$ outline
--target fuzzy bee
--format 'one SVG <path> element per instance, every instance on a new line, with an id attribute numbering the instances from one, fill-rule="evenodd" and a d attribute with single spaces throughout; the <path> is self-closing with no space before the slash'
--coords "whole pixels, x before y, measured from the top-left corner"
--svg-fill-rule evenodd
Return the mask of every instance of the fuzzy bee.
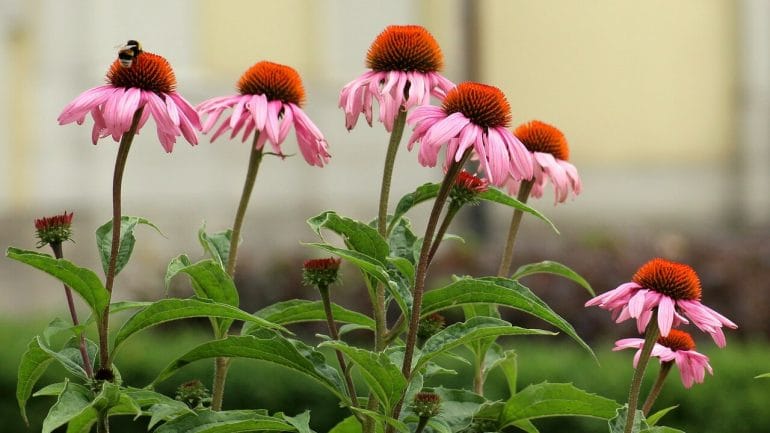
<path id="1" fill-rule="evenodd" d="M 134 40 L 130 40 L 124 45 L 119 47 L 118 54 L 118 58 L 122 66 L 126 68 L 131 68 L 134 58 L 142 53 L 142 49 L 141 45 L 138 41 Z"/>

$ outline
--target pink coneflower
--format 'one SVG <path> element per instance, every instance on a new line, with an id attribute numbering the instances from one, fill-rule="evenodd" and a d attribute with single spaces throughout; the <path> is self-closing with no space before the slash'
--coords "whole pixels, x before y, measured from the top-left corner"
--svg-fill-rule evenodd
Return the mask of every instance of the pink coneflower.
<path id="1" fill-rule="evenodd" d="M 130 67 L 122 66 L 120 60 L 115 59 L 107 74 L 108 84 L 90 89 L 82 93 L 65 107 L 58 119 L 61 125 L 74 122 L 82 124 L 89 113 L 93 119 L 92 142 L 96 144 L 98 139 L 110 135 L 117 142 L 131 127 L 134 115 L 139 109 L 143 110 L 136 129 L 137 133 L 151 115 L 155 120 L 159 139 L 166 152 L 171 152 L 178 136 L 183 135 L 186 140 L 193 145 L 197 144 L 196 130 L 201 130 L 198 115 L 191 105 L 175 91 L 176 81 L 172 68 L 166 59 L 158 55 L 142 51 L 133 58 Z"/>
<path id="2" fill-rule="evenodd" d="M 207 133 L 212 129 L 226 109 L 233 108 L 232 114 L 226 118 L 211 138 L 212 142 L 225 132 L 232 129 L 230 137 L 233 138 L 243 131 L 242 141 L 246 141 L 255 130 L 258 134 L 256 146 L 260 150 L 268 140 L 276 154 L 283 156 L 281 145 L 288 135 L 290 128 L 294 126 L 299 148 L 305 160 L 311 165 L 322 167 L 329 160 L 328 146 L 324 136 L 301 108 L 305 97 L 305 91 L 299 74 L 291 67 L 266 61 L 261 61 L 252 66 L 242 75 L 237 85 L 239 94 L 212 98 L 196 106 L 199 113 L 209 115 L 202 127 L 202 132 Z"/>
<path id="3" fill-rule="evenodd" d="M 343 87 L 339 100 L 339 107 L 345 111 L 347 130 L 354 128 L 361 113 L 363 113 L 369 125 L 372 126 L 372 103 L 375 99 L 380 105 L 379 118 L 388 132 L 392 131 L 396 117 L 400 110 L 408 111 L 412 107 L 429 104 L 431 95 L 442 99 L 454 84 L 437 72 L 443 67 L 443 56 L 439 46 L 431 34 L 423 27 L 414 25 L 398 26 L 393 25 L 386 28 L 373 42 L 367 54 L 367 67 L 371 69 Z"/>
<path id="4" fill-rule="evenodd" d="M 569 156 L 569 149 L 567 141 L 562 132 L 553 126 L 540 121 L 535 120 L 521 125 L 515 129 L 514 134 L 533 155 L 534 163 L 534 181 L 530 195 L 538 198 L 542 196 L 546 177 L 550 180 L 554 188 L 555 204 L 564 202 L 567 198 L 571 189 L 576 196 L 581 192 L 581 183 L 576 167 L 568 162 Z M 522 182 L 514 179 L 509 179 L 507 183 L 510 195 L 517 194 Z"/>
<path id="5" fill-rule="evenodd" d="M 713 371 L 707 356 L 695 351 L 695 344 L 689 333 L 672 329 L 668 336 L 659 338 L 652 349 L 651 356 L 659 357 L 661 364 L 675 362 L 680 372 L 680 376 L 685 388 L 689 388 L 695 383 L 700 383 L 704 381 L 706 371 L 713 375 Z M 644 340 L 640 338 L 629 338 L 616 341 L 614 351 L 632 348 L 638 349 L 634 357 L 633 366 L 637 366 Z"/>
<path id="6" fill-rule="evenodd" d="M 533 167 L 532 156 L 523 145 L 507 128 L 511 118 L 510 107 L 503 93 L 496 87 L 470 82 L 460 84 L 448 92 L 441 107 L 423 106 L 415 108 L 407 118 L 407 122 L 414 125 L 414 130 L 408 144 L 410 151 L 415 142 L 420 142 L 418 161 L 425 166 L 435 166 L 441 146 L 447 142 L 446 159 L 446 167 L 453 161 L 460 161 L 467 150 L 473 149 L 489 182 L 499 186 L 503 184 L 510 176 L 515 179 L 530 179 L 533 175 Z"/>
<path id="7" fill-rule="evenodd" d="M 648 262 L 638 269 L 631 282 L 622 284 L 615 289 L 597 296 L 586 302 L 585 306 L 596 306 L 611 311 L 615 320 L 619 323 L 631 318 L 636 318 L 639 332 L 644 332 L 653 314 L 653 309 L 657 308 L 658 324 L 661 336 L 666 337 L 673 326 L 689 323 L 687 317 L 701 330 L 710 334 L 719 347 L 724 347 L 726 343 L 722 325 L 735 329 L 737 325 L 725 317 L 701 303 L 701 285 L 698 276 L 690 266 L 658 258 Z"/>

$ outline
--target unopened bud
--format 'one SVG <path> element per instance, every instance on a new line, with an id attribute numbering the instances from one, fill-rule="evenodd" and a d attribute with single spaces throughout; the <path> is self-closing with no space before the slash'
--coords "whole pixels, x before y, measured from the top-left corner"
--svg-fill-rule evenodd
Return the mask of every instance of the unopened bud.
<path id="1" fill-rule="evenodd" d="M 193 380 L 184 383 L 179 386 L 176 393 L 176 400 L 183 402 L 189 407 L 193 409 L 202 408 L 204 404 L 208 404 L 211 400 L 209 392 L 199 380 Z"/>
<path id="2" fill-rule="evenodd" d="M 420 320 L 418 327 L 417 336 L 422 340 L 427 339 L 434 335 L 443 329 L 445 322 L 445 318 L 441 315 L 437 313 L 434 313 Z"/>
<path id="3" fill-rule="evenodd" d="M 49 244 L 60 244 L 72 237 L 71 224 L 73 217 L 73 212 L 67 213 L 66 211 L 61 214 L 49 217 L 45 217 L 35 220 L 36 235 L 39 240 L 37 246 L 39 248 Z"/>
<path id="4" fill-rule="evenodd" d="M 412 411 L 421 419 L 425 418 L 426 419 L 434 417 L 440 413 L 441 400 L 439 396 L 432 392 L 420 392 L 415 396 L 411 406 Z"/>
<path id="5" fill-rule="evenodd" d="M 305 261 L 303 267 L 303 283 L 308 286 L 314 286 L 320 288 L 326 288 L 337 281 L 338 277 L 338 272 L 341 261 L 339 258 L 328 258 L 324 259 L 314 259 Z"/>
<path id="6" fill-rule="evenodd" d="M 478 177 L 466 171 L 463 171 L 459 173 L 450 192 L 450 198 L 454 206 L 462 206 L 466 204 L 476 205 L 479 201 L 477 196 L 488 190 L 488 182 L 484 179 Z"/>

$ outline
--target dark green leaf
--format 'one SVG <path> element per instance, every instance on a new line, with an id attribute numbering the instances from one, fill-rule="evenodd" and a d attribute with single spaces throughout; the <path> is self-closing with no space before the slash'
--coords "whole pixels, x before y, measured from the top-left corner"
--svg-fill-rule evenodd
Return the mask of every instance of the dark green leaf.
<path id="1" fill-rule="evenodd" d="M 530 214 L 547 223 L 551 227 L 554 232 L 559 233 L 559 231 L 553 223 L 546 217 L 542 213 L 499 190 L 495 188 L 489 188 L 488 190 L 479 194 L 478 198 L 482 200 L 493 202 L 505 205 Z"/>
<path id="2" fill-rule="evenodd" d="M 88 269 L 78 267 L 65 259 L 56 259 L 46 254 L 9 247 L 6 253 L 8 257 L 26 264 L 48 273 L 62 282 L 80 295 L 91 308 L 96 317 L 101 317 L 109 302 L 110 295 L 94 272 Z"/>
<path id="3" fill-rule="evenodd" d="M 287 301 L 275 303 L 256 312 L 254 315 L 276 324 L 285 325 L 313 321 L 326 321 L 323 305 L 321 301 L 314 301 L 295 299 Z M 336 304 L 332 304 L 332 312 L 336 322 L 356 324 L 368 328 L 374 328 L 374 320 L 363 314 L 350 310 L 344 308 Z M 255 329 L 254 325 L 248 323 L 243 327 L 242 335 L 248 335 Z"/>
<path id="4" fill-rule="evenodd" d="M 224 411 L 218 412 L 207 410 L 191 414 L 184 415 L 174 419 L 158 427 L 154 433 L 227 433 L 261 431 L 295 431 L 294 427 L 281 419 L 265 415 L 261 411 L 245 410 Z"/>
<path id="5" fill-rule="evenodd" d="M 68 386 L 68 381 L 65 385 L 55 404 L 52 406 L 43 422 L 42 433 L 50 433 L 57 428 L 65 424 L 85 411 L 90 408 L 90 400 L 89 396 L 82 393 L 82 389 Z"/>
<path id="6" fill-rule="evenodd" d="M 221 267 L 225 268 L 227 264 L 232 236 L 232 230 L 230 229 L 210 235 L 205 232 L 205 223 L 204 226 L 199 229 L 198 235 L 199 241 L 206 254 L 217 262 Z"/>
<path id="7" fill-rule="evenodd" d="M 677 429 L 669 427 L 663 426 L 657 426 L 641 430 L 640 433 L 685 433 L 684 431 Z"/>
<path id="8" fill-rule="evenodd" d="M 359 371 L 372 392 L 376 395 L 385 409 L 384 413 L 390 413 L 392 408 L 400 399 L 406 386 L 406 381 L 400 369 L 393 364 L 385 353 L 376 353 L 351 346 L 339 341 L 329 341 L 323 343 L 318 347 L 329 346 L 344 353 L 350 361 L 359 367 Z"/>
<path id="9" fill-rule="evenodd" d="M 146 225 L 152 227 L 163 237 L 163 234 L 158 227 L 144 218 L 132 216 L 122 216 L 121 220 L 119 245 L 115 268 L 115 276 L 122 270 L 129 260 L 133 250 L 136 239 L 135 240 L 134 231 L 137 225 Z M 101 226 L 96 231 L 96 242 L 105 275 L 108 273 L 109 263 L 112 245 L 112 232 L 113 234 L 112 219 Z"/>
<path id="10" fill-rule="evenodd" d="M 362 433 L 362 428 L 361 424 L 354 416 L 350 416 L 341 421 L 328 432 L 331 433 Z M 377 423 L 375 433 L 383 433 L 383 431 L 381 423 Z"/>
<path id="11" fill-rule="evenodd" d="M 548 273 L 564 277 L 576 283 L 586 289 L 591 296 L 595 296 L 595 292 L 587 281 L 575 271 L 568 267 L 558 262 L 546 260 L 541 262 L 524 265 L 518 268 L 515 273 L 511 276 L 511 279 L 516 280 L 529 275 L 540 273 Z"/>
<path id="12" fill-rule="evenodd" d="M 172 375 L 179 369 L 194 361 L 217 357 L 240 358 L 247 358 L 266 361 L 277 364 L 301 373 L 317 381 L 326 387 L 343 400 L 348 398 L 342 391 L 342 382 L 337 371 L 326 363 L 323 355 L 304 343 L 275 334 L 269 338 L 260 338 L 253 336 L 233 336 L 204 343 L 194 348 L 168 365 L 158 376 L 153 383 L 161 382 Z"/>
<path id="13" fill-rule="evenodd" d="M 388 233 L 391 233 L 404 215 L 415 206 L 425 201 L 435 198 L 439 190 L 440 185 L 436 183 L 427 183 L 418 187 L 414 192 L 404 195 L 399 201 L 395 209 L 388 228 Z"/>
<path id="14" fill-rule="evenodd" d="M 465 322 L 453 324 L 435 334 L 426 340 L 421 350 L 421 354 L 413 370 L 418 370 L 427 362 L 436 356 L 457 347 L 482 338 L 510 335 L 556 335 L 552 332 L 535 329 L 529 329 L 511 326 L 508 322 L 498 319 L 487 317 L 475 317 Z"/>
<path id="15" fill-rule="evenodd" d="M 59 362 L 66 370 L 86 381 L 87 375 L 83 363 L 82 357 L 78 347 L 79 341 L 74 338 L 69 341 L 61 350 L 55 351 L 43 343 L 38 335 L 37 340 L 39 348 L 46 352 L 51 358 Z M 92 342 L 87 340 L 86 344 L 92 346 L 88 348 L 91 355 L 95 354 L 95 349 Z"/>
<path id="16" fill-rule="evenodd" d="M 399 220 L 391 230 L 388 237 L 388 241 L 391 257 L 398 257 L 407 260 L 413 265 L 415 264 L 414 245 L 418 238 L 413 232 L 410 221 L 404 217 Z"/>
<path id="17" fill-rule="evenodd" d="M 651 426 L 653 426 L 657 424 L 659 420 L 669 412 L 674 409 L 675 409 L 680 405 L 675 405 L 660 410 L 651 415 L 646 418 L 647 423 Z"/>
<path id="18" fill-rule="evenodd" d="M 614 401 L 579 389 L 570 384 L 558 384 L 547 382 L 529 386 L 513 396 L 507 401 L 502 412 L 500 428 L 504 428 L 518 421 L 547 417 L 562 416 L 582 416 L 609 419 L 615 416 L 617 410 L 620 406 Z"/>
<path id="19" fill-rule="evenodd" d="M 113 347 L 113 354 L 122 343 L 131 336 L 140 331 L 159 324 L 175 320 L 197 317 L 213 317 L 224 318 L 249 322 L 258 327 L 275 329 L 289 332 L 285 328 L 264 319 L 248 313 L 230 305 L 215 302 L 209 299 L 194 298 L 182 299 L 171 298 L 157 301 L 138 312 L 122 325 L 116 336 Z"/>
<path id="20" fill-rule="evenodd" d="M 233 306 L 238 307 L 239 303 L 239 295 L 231 277 L 225 271 L 217 262 L 211 259 L 202 260 L 194 264 L 189 264 L 189 260 L 184 256 L 179 256 L 170 263 L 167 270 L 166 279 L 168 281 L 176 275 L 180 273 L 185 273 L 191 278 L 196 295 L 201 298 L 210 299 L 217 302 Z"/>
<path id="21" fill-rule="evenodd" d="M 770 373 L 763 373 L 765 374 L 761 374 L 754 377 L 755 379 L 764 378 L 770 378 Z"/>
<path id="22" fill-rule="evenodd" d="M 351 249 L 373 258 L 383 266 L 389 253 L 388 243 L 378 234 L 377 230 L 366 224 L 349 218 L 340 216 L 332 211 L 326 211 L 306 221 L 317 235 L 323 239 L 321 232 L 322 229 L 330 230 L 342 236 L 347 246 Z"/>
<path id="23" fill-rule="evenodd" d="M 614 417 L 608 420 L 609 429 L 610 433 L 624 433 L 625 430 L 628 412 L 628 405 L 623 406 L 618 408 Z M 648 431 L 649 426 L 645 420 L 642 411 L 637 409 L 632 428 L 630 433 L 639 433 L 643 430 Z"/>
<path id="24" fill-rule="evenodd" d="M 27 349 L 22 356 L 18 370 L 16 396 L 21 415 L 25 422 L 29 425 L 26 412 L 26 404 L 31 394 L 35 384 L 40 377 L 45 371 L 53 359 L 46 351 L 42 349 L 39 343 L 38 337 L 34 337 L 28 345 Z"/>
<path id="25" fill-rule="evenodd" d="M 515 281 L 503 278 L 487 277 L 483 278 L 462 278 L 445 287 L 426 292 L 423 299 L 422 317 L 445 309 L 468 304 L 490 303 L 505 306 L 519 310 L 539 318 L 562 330 L 596 358 L 590 347 L 577 334 L 573 327 L 526 287 Z"/>
<path id="26" fill-rule="evenodd" d="M 297 429 L 297 433 L 316 433 L 309 427 L 310 417 L 310 411 L 305 411 L 293 417 L 284 414 L 283 419 Z"/>

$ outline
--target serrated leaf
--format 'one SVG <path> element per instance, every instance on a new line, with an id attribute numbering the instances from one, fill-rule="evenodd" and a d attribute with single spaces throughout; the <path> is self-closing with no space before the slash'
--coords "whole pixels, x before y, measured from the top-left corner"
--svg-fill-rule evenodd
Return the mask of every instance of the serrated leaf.
<path id="1" fill-rule="evenodd" d="M 314 301 L 296 299 L 287 301 L 275 303 L 254 313 L 254 315 L 276 324 L 285 325 L 313 321 L 325 321 L 326 318 L 323 305 L 321 301 Z M 331 305 L 335 321 L 343 323 L 349 323 L 359 325 L 368 328 L 374 328 L 374 320 L 363 314 L 350 310 L 344 308 L 336 304 Z M 250 334 L 254 327 L 247 323 L 243 328 L 242 335 Z"/>
<path id="2" fill-rule="evenodd" d="M 590 347 L 577 334 L 573 327 L 530 290 L 516 281 L 503 278 L 485 277 L 483 278 L 461 278 L 447 286 L 426 292 L 423 299 L 422 318 L 445 309 L 463 305 L 485 303 L 495 304 L 519 310 L 544 320 L 567 334 L 596 359 L 595 355 Z"/>
<path id="3" fill-rule="evenodd" d="M 501 414 L 500 427 L 502 429 L 519 421 L 546 417 L 563 416 L 582 416 L 609 419 L 615 416 L 617 410 L 620 406 L 614 401 L 579 389 L 570 384 L 549 383 L 545 382 L 534 385 L 530 385 L 510 398 L 506 403 Z"/>
<path id="4" fill-rule="evenodd" d="M 489 188 L 488 190 L 479 194 L 478 198 L 482 200 L 505 205 L 530 214 L 547 223 L 555 233 L 559 234 L 559 231 L 551 221 L 540 212 L 533 208 L 506 194 L 506 193 L 495 188 Z"/>
<path id="5" fill-rule="evenodd" d="M 115 268 L 115 276 L 125 267 L 128 262 L 132 253 L 136 239 L 134 235 L 134 231 L 137 225 L 146 225 L 153 228 L 162 236 L 164 235 L 157 226 L 144 218 L 133 216 L 121 216 L 119 245 Z M 101 226 L 96 231 L 96 242 L 105 275 L 108 271 L 112 243 L 113 224 L 111 220 Z"/>
<path id="6" fill-rule="evenodd" d="M 384 413 L 390 413 L 392 408 L 401 398 L 407 383 L 400 369 L 393 364 L 385 353 L 375 353 L 367 350 L 349 346 L 343 342 L 337 341 L 322 342 L 319 347 L 329 346 L 344 353 L 351 362 L 358 366 L 360 373 L 372 392 L 377 396 L 380 402 L 385 408 Z"/>
<path id="7" fill-rule="evenodd" d="M 426 183 L 416 188 L 416 190 L 403 196 L 399 201 L 395 209 L 388 228 L 388 233 L 391 233 L 404 215 L 415 206 L 421 203 L 436 197 L 439 190 L 440 185 L 436 183 Z"/>
<path id="8" fill-rule="evenodd" d="M 212 234 L 210 235 L 205 232 L 205 224 L 198 230 L 198 238 L 200 243 L 206 254 L 218 263 L 221 267 L 225 268 L 229 257 L 230 246 L 232 237 L 232 230 L 230 229 Z"/>
<path id="9" fill-rule="evenodd" d="M 556 335 L 552 332 L 536 329 L 529 329 L 513 326 L 508 322 L 498 319 L 487 317 L 475 317 L 465 322 L 456 323 L 449 326 L 427 339 L 423 345 L 420 356 L 415 364 L 414 370 L 419 370 L 427 362 L 435 357 L 452 349 L 479 339 L 507 335 Z"/>
<path id="10" fill-rule="evenodd" d="M 38 337 L 34 337 L 28 345 L 26 350 L 22 356 L 19 366 L 17 376 L 17 383 L 16 396 L 21 415 L 27 425 L 29 424 L 26 412 L 26 404 L 31 394 L 35 384 L 48 367 L 53 359 L 48 353 L 40 347 Z"/>
<path id="11" fill-rule="evenodd" d="M 294 427 L 283 420 L 263 414 L 259 411 L 247 410 L 224 411 L 218 412 L 207 410 L 191 414 L 184 415 L 174 419 L 158 427 L 154 433 L 227 433 L 261 431 L 295 431 Z"/>
<path id="12" fill-rule="evenodd" d="M 219 357 L 256 359 L 277 364 L 303 374 L 317 381 L 343 400 L 347 400 L 347 396 L 342 391 L 343 387 L 341 379 L 337 371 L 326 363 L 324 357 L 321 353 L 299 341 L 288 339 L 276 334 L 268 338 L 261 338 L 253 336 L 230 336 L 226 338 L 211 341 L 201 344 L 170 363 L 158 376 L 152 383 L 156 384 L 173 375 L 176 371 L 190 363 L 198 360 Z"/>
<path id="13" fill-rule="evenodd" d="M 215 317 L 223 319 L 241 320 L 263 328 L 268 328 L 288 332 L 285 328 L 264 319 L 248 313 L 230 305 L 216 302 L 209 299 L 193 298 L 182 299 L 173 298 L 156 301 L 138 312 L 125 322 L 116 335 L 113 347 L 113 353 L 132 335 L 147 328 L 171 321 L 196 317 Z"/>
<path id="14" fill-rule="evenodd" d="M 37 340 L 38 346 L 49 355 L 52 359 L 57 361 L 69 372 L 84 380 L 87 380 L 87 374 L 84 368 L 81 354 L 77 346 L 80 342 L 72 339 L 59 351 L 54 350 L 46 345 L 38 335 Z M 86 339 L 87 348 L 92 359 L 96 351 L 92 342 Z"/>
<path id="15" fill-rule="evenodd" d="M 88 395 L 84 395 L 79 388 L 71 387 L 68 386 L 68 381 L 65 380 L 65 385 L 55 404 L 52 406 L 43 422 L 42 433 L 50 433 L 57 428 L 65 424 L 89 408 L 90 404 L 90 400 Z"/>
<path id="16" fill-rule="evenodd" d="M 284 414 L 283 419 L 297 429 L 297 433 L 315 433 L 315 431 L 311 429 L 309 425 L 310 419 L 310 411 L 307 410 L 293 417 Z"/>
<path id="17" fill-rule="evenodd" d="M 145 411 L 151 418 L 148 424 L 148 429 L 152 429 L 159 421 L 166 421 L 188 413 L 194 412 L 184 403 L 159 393 L 146 389 L 128 388 L 123 392 L 133 400 L 142 408 L 146 408 Z"/>
<path id="18" fill-rule="evenodd" d="M 668 413 L 674 409 L 678 408 L 680 405 L 675 405 L 660 410 L 651 415 L 646 418 L 647 422 L 650 426 L 654 426 Z"/>
<path id="19" fill-rule="evenodd" d="M 62 282 L 80 295 L 97 317 L 101 318 L 103 313 L 109 302 L 110 296 L 95 273 L 88 269 L 79 267 L 64 259 L 57 259 L 46 254 L 9 247 L 6 252 L 7 257 L 29 265 L 49 274 Z"/>
<path id="20" fill-rule="evenodd" d="M 335 211 L 326 211 L 318 215 L 307 220 L 308 225 L 322 240 L 321 229 L 331 230 L 344 238 L 345 243 L 350 249 L 361 253 L 373 258 L 384 266 L 385 260 L 389 253 L 389 249 L 387 243 L 374 228 L 362 222 L 338 215 Z"/>
<path id="21" fill-rule="evenodd" d="M 587 281 L 575 271 L 568 267 L 558 262 L 548 260 L 540 262 L 524 265 L 518 268 L 510 278 L 514 281 L 529 275 L 541 273 L 547 273 L 557 275 L 568 279 L 576 283 L 587 290 L 591 296 L 595 296 L 595 292 Z"/>
<path id="22" fill-rule="evenodd" d="M 407 218 L 402 217 L 390 231 L 388 237 L 388 243 L 390 251 L 390 258 L 398 257 L 406 260 L 414 266 L 415 262 L 414 252 L 414 244 L 418 238 L 412 230 L 411 223 Z"/>

